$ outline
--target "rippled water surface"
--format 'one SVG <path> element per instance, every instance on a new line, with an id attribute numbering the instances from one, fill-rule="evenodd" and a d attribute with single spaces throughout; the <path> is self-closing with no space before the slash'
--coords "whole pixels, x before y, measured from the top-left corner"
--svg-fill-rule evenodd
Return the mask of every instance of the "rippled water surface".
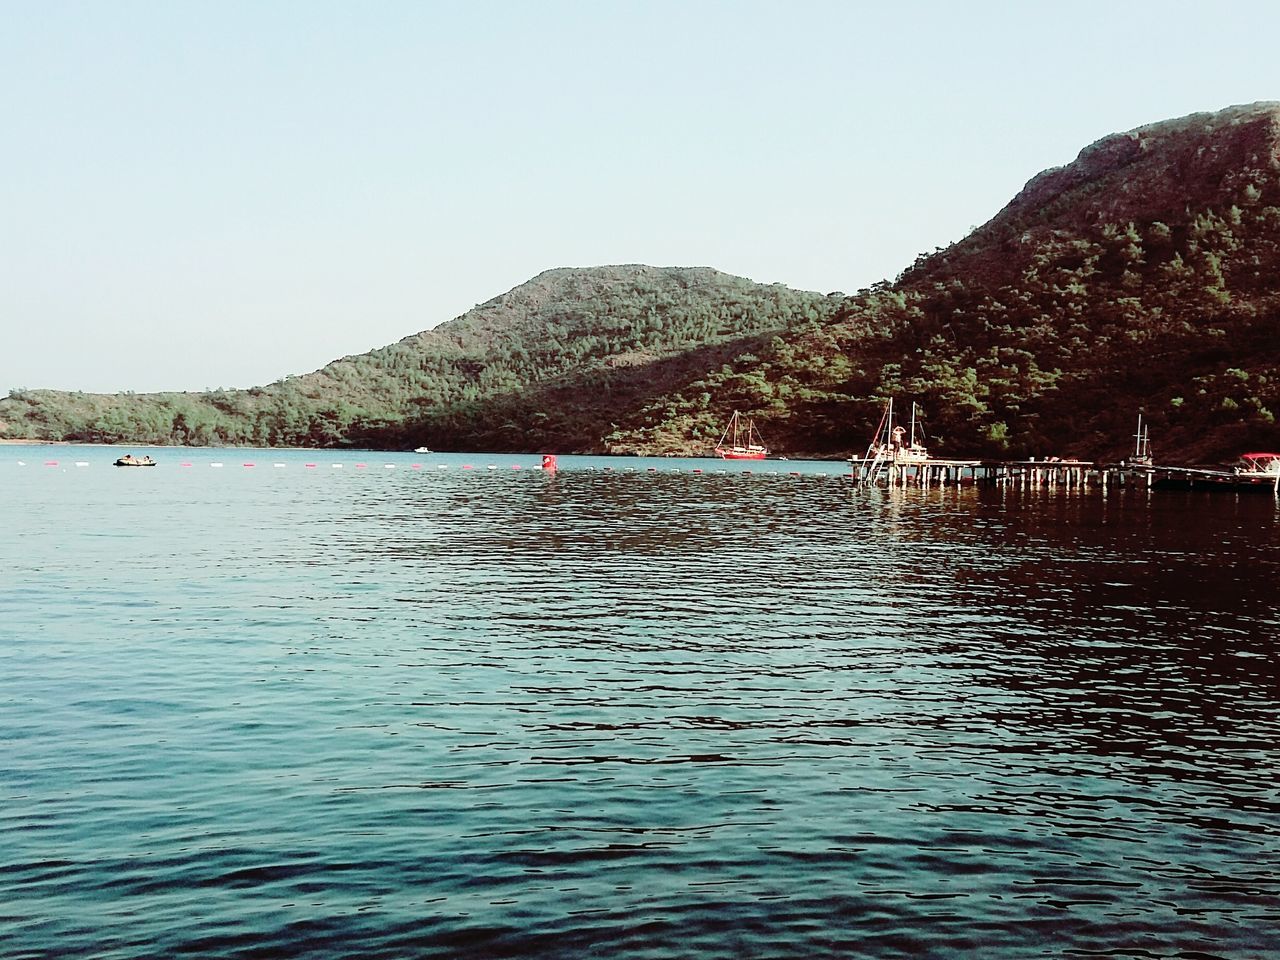
<path id="1" fill-rule="evenodd" d="M 1266 495 L 858 490 L 835 464 L 725 464 L 564 458 L 554 475 L 537 470 L 538 458 L 158 450 L 156 469 L 111 469 L 108 449 L 0 447 L 0 957 L 839 957 L 1277 957 L 1280 940 L 1280 508 Z"/>

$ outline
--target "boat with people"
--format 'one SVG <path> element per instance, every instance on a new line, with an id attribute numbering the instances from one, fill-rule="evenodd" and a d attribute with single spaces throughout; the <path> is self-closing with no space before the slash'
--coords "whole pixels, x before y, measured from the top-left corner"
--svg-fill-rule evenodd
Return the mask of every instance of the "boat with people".
<path id="1" fill-rule="evenodd" d="M 1240 492 L 1270 492 L 1280 497 L 1280 453 L 1268 452 L 1249 452 L 1242 455 L 1233 466 L 1221 468 L 1198 468 L 1164 467 L 1156 468 L 1156 476 L 1153 485 L 1156 489 Z"/>
<path id="2" fill-rule="evenodd" d="M 918 424 L 916 403 L 912 401 L 909 429 L 894 421 L 894 402 L 890 397 L 886 402 L 880 423 L 862 460 L 886 462 L 899 465 L 924 463 L 930 460 L 930 453 L 917 436 L 922 433 Z"/>
<path id="3" fill-rule="evenodd" d="M 1264 452 L 1251 452 L 1242 455 L 1236 469 L 1238 475 L 1248 478 L 1273 478 L 1280 477 L 1280 453 Z"/>
<path id="4" fill-rule="evenodd" d="M 114 461 L 114 466 L 121 467 L 152 467 L 156 465 L 156 461 L 148 455 L 141 457 L 136 457 L 132 454 L 127 454 Z"/>
<path id="5" fill-rule="evenodd" d="M 1232 468 L 1232 487 L 1238 490 L 1257 490 L 1264 491 L 1268 489 L 1280 495 L 1280 453 L 1268 452 L 1250 452 L 1242 454 L 1239 460 Z"/>
<path id="6" fill-rule="evenodd" d="M 863 456 L 850 458 L 849 462 L 854 475 L 866 484 L 875 485 L 887 473 L 891 485 L 896 477 L 902 482 L 909 476 L 918 480 L 923 477 L 926 466 L 932 462 L 932 458 L 920 438 L 924 433 L 918 423 L 916 402 L 912 401 L 909 428 L 895 422 L 893 398 L 886 401 L 881 419 Z"/>
<path id="7" fill-rule="evenodd" d="M 735 410 L 726 429 L 715 449 L 715 453 L 723 459 L 738 460 L 764 460 L 769 452 L 755 426 L 751 418 L 742 416 Z"/>

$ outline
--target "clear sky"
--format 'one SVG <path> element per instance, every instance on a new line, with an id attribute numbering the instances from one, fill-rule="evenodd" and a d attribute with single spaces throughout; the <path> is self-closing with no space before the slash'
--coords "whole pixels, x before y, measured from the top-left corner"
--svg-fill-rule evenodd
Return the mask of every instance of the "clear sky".
<path id="1" fill-rule="evenodd" d="M 1271 2 L 819 2 L 815 0 L 527 0 L 520 2 L 190 0 L 0 0 L 0 392 L 21 387 L 137 392 L 256 386 L 395 341 L 454 317 L 552 267 L 628 263 L 710 266 L 753 279 L 826 292 L 854 290 L 897 274 L 919 254 L 955 241 L 996 213 L 1038 171 L 1070 162 L 1088 142 L 1150 122 L 1280 96 L 1279 3 Z"/>

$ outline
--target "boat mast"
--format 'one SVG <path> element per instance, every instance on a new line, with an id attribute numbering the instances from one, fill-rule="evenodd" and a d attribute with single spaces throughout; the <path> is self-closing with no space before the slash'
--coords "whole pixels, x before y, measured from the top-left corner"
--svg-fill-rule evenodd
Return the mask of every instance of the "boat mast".
<path id="1" fill-rule="evenodd" d="M 1141 412 L 1138 415 L 1137 430 L 1135 437 L 1135 449 L 1134 458 L 1139 460 L 1147 457 L 1149 446 L 1149 434 L 1144 429 Z"/>
<path id="2" fill-rule="evenodd" d="M 891 399 L 882 414 L 882 418 L 875 430 L 863 459 L 868 462 L 879 459 L 882 446 L 882 434 L 887 436 L 887 425 L 891 412 Z"/>
<path id="3" fill-rule="evenodd" d="M 734 427 L 734 423 L 736 416 L 736 410 L 716 446 L 716 452 L 719 454 L 724 445 L 726 440 L 730 438 L 732 432 Z"/>
<path id="4" fill-rule="evenodd" d="M 916 426 L 916 402 L 912 400 L 910 428 L 910 449 L 914 449 L 916 442 L 915 432 Z"/>

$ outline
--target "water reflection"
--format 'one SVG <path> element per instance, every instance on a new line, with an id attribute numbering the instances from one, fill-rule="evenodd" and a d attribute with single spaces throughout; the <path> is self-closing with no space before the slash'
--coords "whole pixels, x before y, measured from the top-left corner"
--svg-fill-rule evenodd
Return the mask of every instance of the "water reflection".
<path id="1" fill-rule="evenodd" d="M 3 902 L 41 899 L 44 912 L 0 914 L 0 937 L 22 955 L 51 951 L 128 957 L 144 942 L 156 953 L 366 955 L 892 956 L 1177 955 L 1263 956 L 1280 901 L 1276 572 L 1280 572 L 1280 522 L 1271 502 L 1073 495 L 978 490 L 868 491 L 831 477 L 567 470 L 386 477 L 155 478 L 146 495 L 31 488 L 14 521 L 18 590 L 0 610 L 26 640 L 3 648 L 0 731 L 7 748 L 0 821 L 16 841 L 0 859 Z M 129 556 L 113 557 L 120 527 L 144 533 Z"/>

